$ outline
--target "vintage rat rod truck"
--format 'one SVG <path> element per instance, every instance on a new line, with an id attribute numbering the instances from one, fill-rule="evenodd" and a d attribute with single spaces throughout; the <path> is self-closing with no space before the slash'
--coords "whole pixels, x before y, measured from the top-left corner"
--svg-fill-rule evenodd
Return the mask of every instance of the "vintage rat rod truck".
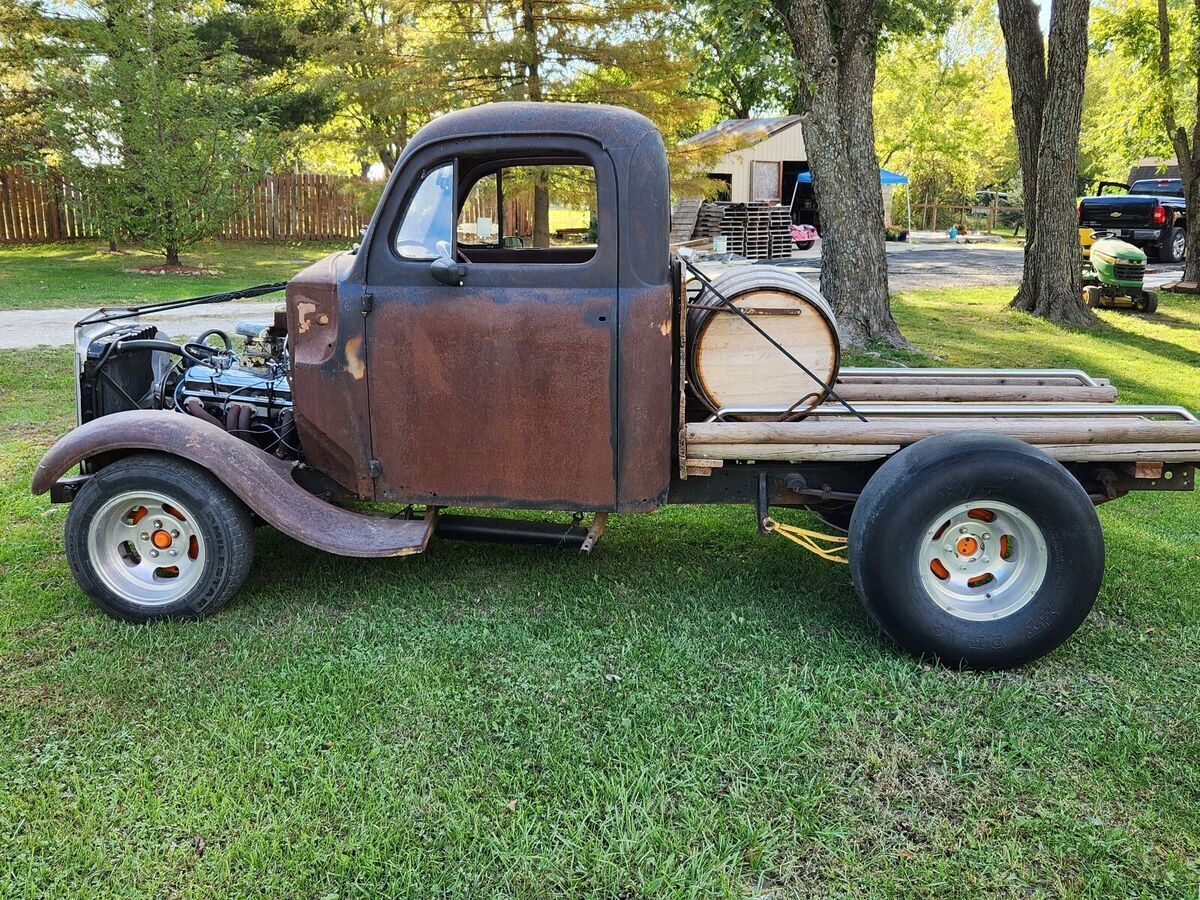
<path id="1" fill-rule="evenodd" d="M 103 610 L 132 621 L 202 616 L 225 604 L 250 570 L 254 525 L 264 523 L 330 554 L 377 557 L 420 553 L 434 534 L 592 549 L 609 512 L 647 513 L 666 503 L 744 503 L 756 509 L 759 527 L 844 562 L 868 612 L 906 650 L 981 668 L 1014 666 L 1046 654 L 1072 634 L 1090 610 L 1103 579 L 1104 542 L 1095 506 L 1134 490 L 1191 490 L 1200 453 L 1200 421 L 1182 407 L 1117 405 L 1113 386 L 1078 370 L 841 368 L 833 313 L 805 279 L 774 266 L 742 266 L 711 281 L 688 255 L 670 253 L 668 170 L 661 137 L 649 121 L 625 109 L 563 104 L 497 104 L 445 115 L 420 131 L 406 148 L 357 250 L 330 255 L 286 283 L 286 305 L 268 322 L 238 324 L 244 347 L 216 329 L 180 344 L 138 317 L 170 305 L 96 312 L 76 327 L 78 425 L 39 462 L 31 489 L 70 504 L 65 550 L 78 584 Z M 825 535 L 775 521 L 769 508 L 807 507 L 849 536 Z M 446 514 L 447 507 L 574 511 L 572 522 Z M 559 208 L 590 210 L 591 225 L 549 229 Z"/>

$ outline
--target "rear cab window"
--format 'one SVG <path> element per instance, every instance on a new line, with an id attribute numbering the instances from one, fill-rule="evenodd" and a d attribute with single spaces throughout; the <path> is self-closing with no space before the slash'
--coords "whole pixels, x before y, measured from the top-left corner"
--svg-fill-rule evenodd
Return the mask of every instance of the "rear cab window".
<path id="1" fill-rule="evenodd" d="M 594 256 L 598 245 L 596 172 L 590 164 L 582 160 L 579 164 L 522 164 L 502 166 L 481 176 L 469 187 L 458 211 L 456 237 L 461 252 L 470 259 L 482 262 L 509 263 L 583 263 Z"/>

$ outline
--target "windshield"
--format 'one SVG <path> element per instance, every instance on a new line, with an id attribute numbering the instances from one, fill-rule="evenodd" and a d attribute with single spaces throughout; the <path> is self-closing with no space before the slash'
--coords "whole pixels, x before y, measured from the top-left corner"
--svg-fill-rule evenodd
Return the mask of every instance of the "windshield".
<path id="1" fill-rule="evenodd" d="M 1130 189 L 1129 194 L 1156 196 L 1183 197 L 1180 179 L 1147 179 L 1134 182 Z"/>

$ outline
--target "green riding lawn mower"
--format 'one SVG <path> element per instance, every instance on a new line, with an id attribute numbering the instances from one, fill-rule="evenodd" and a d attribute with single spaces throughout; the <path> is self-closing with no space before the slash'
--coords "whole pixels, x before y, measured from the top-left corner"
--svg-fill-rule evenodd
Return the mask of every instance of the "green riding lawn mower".
<path id="1" fill-rule="evenodd" d="M 1087 228 L 1080 228 L 1080 237 L 1083 259 L 1082 283 L 1084 301 L 1088 307 L 1125 308 L 1149 314 L 1157 310 L 1158 302 L 1156 292 L 1144 290 L 1147 255 L 1138 247 L 1112 236 L 1109 232 Z"/>

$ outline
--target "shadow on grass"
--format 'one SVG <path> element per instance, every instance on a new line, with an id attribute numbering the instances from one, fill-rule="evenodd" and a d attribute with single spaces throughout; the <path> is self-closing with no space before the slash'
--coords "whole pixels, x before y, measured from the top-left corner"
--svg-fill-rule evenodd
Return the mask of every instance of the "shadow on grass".
<path id="1" fill-rule="evenodd" d="M 853 642 L 855 657 L 877 658 L 886 643 L 858 602 L 845 567 L 819 560 L 776 538 L 759 538 L 741 509 L 706 507 L 617 518 L 591 555 L 518 546 L 459 542 L 435 538 L 424 555 L 399 559 L 362 560 L 334 557 L 312 551 L 267 528 L 258 531 L 255 568 L 227 614 L 257 618 L 265 614 L 293 621 L 337 619 L 352 614 L 402 620 L 415 627 L 467 621 L 499 624 L 540 620 L 607 632 L 632 616 L 652 627 L 669 629 L 676 623 L 752 621 L 799 655 L 813 638 Z M 791 520 L 806 519 L 803 513 L 786 513 Z"/>

